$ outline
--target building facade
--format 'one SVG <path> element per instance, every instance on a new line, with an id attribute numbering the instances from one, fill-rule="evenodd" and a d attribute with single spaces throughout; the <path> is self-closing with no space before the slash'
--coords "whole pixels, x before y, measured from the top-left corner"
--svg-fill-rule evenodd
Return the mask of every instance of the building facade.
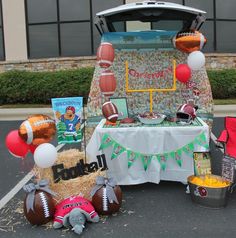
<path id="1" fill-rule="evenodd" d="M 94 25 L 95 14 L 100 11 L 127 3 L 139 1 L 127 0 L 36 0 L 0 0 L 0 60 L 3 62 L 24 61 L 38 59 L 47 59 L 54 58 L 58 59 L 66 57 L 75 58 L 73 57 L 95 56 L 97 48 L 100 42 L 100 36 Z M 181 4 L 201 9 L 207 12 L 206 17 L 207 19 L 200 31 L 207 37 L 208 41 L 204 51 L 208 53 L 236 53 L 236 46 L 234 36 L 236 36 L 236 17 L 235 13 L 236 5 L 236 0 L 167 0 L 167 1 Z M 130 25 L 126 25 L 123 30 L 135 29 L 137 25 L 131 23 Z M 155 29 L 155 24 L 148 25 L 143 24 L 144 29 Z"/>

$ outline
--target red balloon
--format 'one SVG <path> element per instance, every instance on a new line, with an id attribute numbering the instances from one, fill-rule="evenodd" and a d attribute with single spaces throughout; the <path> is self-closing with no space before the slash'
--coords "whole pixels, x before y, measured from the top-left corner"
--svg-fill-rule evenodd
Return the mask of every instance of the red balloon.
<path id="1" fill-rule="evenodd" d="M 179 64 L 176 68 L 176 77 L 179 81 L 183 83 L 187 83 L 188 81 L 191 77 L 191 71 L 190 67 L 186 64 Z"/>
<path id="2" fill-rule="evenodd" d="M 34 154 L 35 151 L 38 145 L 35 145 L 32 144 L 28 145 L 28 147 L 31 153 Z"/>
<path id="3" fill-rule="evenodd" d="M 18 130 L 14 130 L 10 132 L 9 132 L 7 136 L 6 137 L 6 142 L 5 140 L 6 146 L 11 154 L 16 157 L 19 158 L 24 158 L 27 154 L 29 150 L 29 146 L 21 139 L 18 133 Z"/>

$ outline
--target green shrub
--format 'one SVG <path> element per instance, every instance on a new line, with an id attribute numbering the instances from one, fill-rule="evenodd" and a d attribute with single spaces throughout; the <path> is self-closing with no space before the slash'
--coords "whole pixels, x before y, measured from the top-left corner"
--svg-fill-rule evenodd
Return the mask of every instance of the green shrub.
<path id="1" fill-rule="evenodd" d="M 94 68 L 89 67 L 75 70 L 69 70 L 54 72 L 37 72 L 15 71 L 11 71 L 4 73 L 0 74 L 0 104 L 30 103 L 35 104 L 35 103 L 44 104 L 50 104 L 50 98 L 64 97 L 83 96 L 86 100 L 89 93 L 91 81 L 93 76 Z"/>
<path id="2" fill-rule="evenodd" d="M 215 99 L 221 99 L 236 98 L 236 69 L 227 69 L 223 70 L 209 70 L 207 71 L 211 86 L 214 100 Z"/>
<path id="3" fill-rule="evenodd" d="M 74 70 L 69 70 L 54 72 L 37 72 L 15 71 L 11 71 L 0 74 L 0 104 L 15 104 L 19 103 L 36 104 L 51 104 L 50 98 L 64 97 L 83 96 L 86 102 L 89 93 L 91 81 L 93 76 L 94 68 L 91 67 Z M 207 71 L 210 81 L 214 99 L 219 99 L 236 98 L 236 69 L 228 69 L 224 70 L 209 70 Z"/>

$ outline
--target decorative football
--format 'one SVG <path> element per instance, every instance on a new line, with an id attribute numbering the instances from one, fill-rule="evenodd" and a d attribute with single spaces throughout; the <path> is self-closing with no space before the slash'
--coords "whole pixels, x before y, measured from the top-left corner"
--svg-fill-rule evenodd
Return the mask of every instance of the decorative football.
<path id="1" fill-rule="evenodd" d="M 35 193 L 33 205 L 33 209 L 34 210 L 30 209 L 27 212 L 26 203 L 27 196 L 30 196 L 30 194 L 27 194 L 25 199 L 24 202 L 24 214 L 28 221 L 33 225 L 40 225 L 48 223 L 51 219 L 52 221 L 55 211 L 55 207 L 52 196 L 46 192 L 45 192 L 41 190 L 36 190 Z"/>
<path id="2" fill-rule="evenodd" d="M 107 197 L 107 191 L 106 186 L 101 187 L 93 196 L 92 199 L 92 203 L 97 213 L 103 215 L 109 215 L 118 212 L 121 206 L 122 202 L 122 192 L 120 186 L 116 185 L 113 189 L 115 194 L 118 201 L 118 205 L 114 200 L 111 204 L 109 201 Z"/>
<path id="3" fill-rule="evenodd" d="M 47 143 L 51 141 L 56 132 L 56 127 L 55 123 L 53 119 L 46 115 L 42 115 L 38 114 L 40 115 L 33 115 L 31 116 L 21 124 L 19 129 L 18 131 L 19 135 L 27 144 L 38 145 L 43 143 Z"/>
<path id="4" fill-rule="evenodd" d="M 104 117 L 109 121 L 113 123 L 115 123 L 117 121 L 118 117 L 118 112 L 117 107 L 110 101 L 105 102 L 102 106 L 102 112 Z"/>
<path id="5" fill-rule="evenodd" d="M 114 93 L 116 89 L 116 79 L 113 72 L 110 70 L 106 70 L 101 73 L 101 74 L 99 82 L 100 89 L 104 96 L 112 96 Z"/>
<path id="6" fill-rule="evenodd" d="M 198 51 L 202 49 L 205 44 L 206 44 L 207 40 L 203 34 L 198 31 L 190 31 L 188 32 L 179 32 L 172 40 L 174 47 L 181 51 L 186 53 L 190 53 L 194 51 Z"/>
<path id="7" fill-rule="evenodd" d="M 114 60 L 115 52 L 112 44 L 108 42 L 102 42 L 97 51 L 97 60 L 99 65 L 103 68 L 107 68 L 111 66 Z"/>

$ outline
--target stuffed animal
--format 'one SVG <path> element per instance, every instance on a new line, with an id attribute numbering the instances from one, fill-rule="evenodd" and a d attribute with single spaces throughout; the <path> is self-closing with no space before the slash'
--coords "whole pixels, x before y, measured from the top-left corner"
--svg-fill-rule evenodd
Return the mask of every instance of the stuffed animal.
<path id="1" fill-rule="evenodd" d="M 54 219 L 53 226 L 56 229 L 60 228 L 64 226 L 68 228 L 72 228 L 73 231 L 77 234 L 81 234 L 83 230 L 85 222 L 88 221 L 93 222 L 97 222 L 99 221 L 99 217 L 95 210 L 90 201 L 80 196 L 74 196 L 66 199 L 59 203 L 56 207 L 56 211 Z"/>

